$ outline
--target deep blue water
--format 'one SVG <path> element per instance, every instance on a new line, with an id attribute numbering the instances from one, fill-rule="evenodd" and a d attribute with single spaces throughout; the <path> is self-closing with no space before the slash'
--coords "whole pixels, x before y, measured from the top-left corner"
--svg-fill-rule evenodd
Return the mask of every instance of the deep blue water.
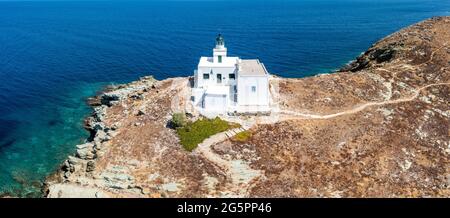
<path id="1" fill-rule="evenodd" d="M 426 18 L 437 15 L 450 15 L 450 0 L 346 0 L 270 1 L 243 0 L 239 1 L 117 1 L 43 2 L 39 1 L 21 2 L 0 2 L 0 193 L 13 193 L 23 196 L 36 196 L 38 184 L 64 160 L 68 154 L 74 152 L 75 144 L 82 142 L 88 136 L 82 127 L 82 119 L 91 111 L 84 103 L 85 97 L 93 95 L 105 84 L 126 82 L 151 74 L 160 80 L 172 76 L 184 76 L 191 75 L 200 56 L 210 55 L 215 36 L 219 32 L 223 34 L 230 54 L 246 58 L 260 58 L 271 73 L 287 77 L 302 77 L 331 71 L 347 63 L 379 39 L 401 28 Z"/>

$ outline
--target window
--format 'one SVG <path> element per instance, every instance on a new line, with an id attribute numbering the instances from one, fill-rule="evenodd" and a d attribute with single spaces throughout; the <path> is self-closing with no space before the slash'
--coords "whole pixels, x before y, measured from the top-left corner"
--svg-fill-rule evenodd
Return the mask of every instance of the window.
<path id="1" fill-rule="evenodd" d="M 256 92 L 256 86 L 252 86 L 251 88 L 252 92 Z"/>
<path id="2" fill-rule="evenodd" d="M 203 74 L 203 79 L 208 80 L 209 78 L 209 74 Z"/>
<path id="3" fill-rule="evenodd" d="M 233 73 L 234 74 L 229 74 L 229 79 L 230 79 L 234 80 L 235 78 L 235 74 Z"/>
<path id="4" fill-rule="evenodd" d="M 222 75 L 221 74 L 217 74 L 217 83 L 222 83 Z"/>
<path id="5" fill-rule="evenodd" d="M 234 92 L 233 99 L 234 102 L 237 102 L 237 87 L 235 84 L 233 87 Z"/>
<path id="6" fill-rule="evenodd" d="M 218 62 L 221 63 L 222 63 L 222 56 L 220 54 L 218 57 Z"/>

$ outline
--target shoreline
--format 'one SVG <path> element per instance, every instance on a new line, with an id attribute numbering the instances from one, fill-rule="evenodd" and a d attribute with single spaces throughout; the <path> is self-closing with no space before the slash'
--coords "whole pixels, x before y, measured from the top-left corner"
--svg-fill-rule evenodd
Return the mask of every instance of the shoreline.
<path id="1" fill-rule="evenodd" d="M 158 81 L 151 76 L 142 76 L 137 80 L 128 83 L 116 85 L 107 85 L 99 90 L 95 96 L 86 98 L 85 103 L 91 108 L 92 112 L 84 118 L 84 128 L 89 134 L 84 143 L 76 145 L 76 150 L 74 154 L 68 155 L 66 160 L 61 164 L 55 172 L 46 177 L 42 185 L 42 197 L 47 197 L 49 191 L 49 187 L 54 183 L 65 182 L 72 172 L 85 168 L 86 172 L 90 172 L 95 166 L 95 162 L 97 158 L 97 152 L 99 152 L 103 143 L 109 141 L 111 137 L 115 134 L 114 132 L 117 128 L 117 126 L 107 126 L 103 121 L 103 117 L 106 111 L 106 108 L 119 103 L 122 99 L 129 97 L 128 94 L 137 91 L 147 92 L 148 86 L 135 86 L 139 83 L 144 83 L 154 89 L 153 83 Z M 140 96 L 132 96 L 138 98 Z"/>
<path id="2" fill-rule="evenodd" d="M 121 127 L 104 121 L 107 108 L 119 104 L 122 100 L 139 101 L 145 99 L 145 94 L 149 92 L 158 92 L 158 87 L 154 84 L 164 84 L 178 79 L 185 80 L 190 77 L 176 78 L 169 78 L 159 81 L 150 76 L 146 76 L 137 80 L 100 93 L 100 94 L 88 100 L 89 105 L 93 108 L 93 113 L 85 119 L 85 128 L 91 133 L 85 144 L 77 145 L 77 151 L 75 155 L 70 155 L 62 165 L 58 171 L 48 177 L 44 185 L 43 192 L 44 197 L 48 197 L 51 186 L 62 184 L 67 181 L 71 174 L 78 171 L 84 172 L 92 177 L 97 178 L 92 173 L 95 169 L 97 165 L 98 157 L 102 155 L 109 141 L 116 136 L 117 130 Z M 358 72 L 373 68 L 378 69 L 384 63 L 389 63 L 399 54 L 399 49 L 395 43 L 379 49 L 377 46 L 404 32 L 409 30 L 414 27 L 438 20 L 442 19 L 442 17 L 428 19 L 412 26 L 403 28 L 397 32 L 383 38 L 347 65 L 333 72 L 302 78 L 284 78 L 277 76 L 275 77 L 287 83 L 294 81 L 302 83 L 323 77 L 327 77 L 330 82 L 334 79 L 343 77 L 344 79 Z M 393 88 L 386 84 L 384 79 L 376 78 L 372 75 L 374 81 L 378 83 L 382 80 L 383 88 L 387 88 L 389 93 L 381 95 L 382 99 L 386 98 L 387 104 L 399 102 L 407 102 L 415 100 L 426 87 L 435 86 L 432 84 L 424 85 L 422 88 L 418 87 L 412 91 L 416 93 L 413 97 L 403 96 L 405 91 L 392 91 Z M 130 190 L 138 196 L 151 194 L 147 188 L 134 184 L 133 179 L 124 179 L 129 181 L 124 182 L 120 181 L 113 184 L 114 187 L 121 190 L 126 189 Z M 51 197 L 78 196 L 79 192 L 94 197 L 112 197 L 107 193 L 103 192 L 91 187 L 81 189 L 77 186 L 71 186 L 72 192 L 69 191 L 62 196 L 50 196 Z M 133 110 L 134 116 L 148 115 L 148 111 L 140 110 Z M 305 116 L 306 113 L 292 112 L 289 116 Z M 355 112 L 356 114 L 367 107 L 360 105 Z M 385 104 L 368 102 L 368 105 L 380 106 Z M 328 115 L 307 115 L 311 117 L 327 117 Z M 342 114 L 333 109 L 330 109 L 328 113 Z M 439 50 L 437 49 L 431 53 L 430 63 L 433 59 L 433 54 Z M 347 109 L 348 106 L 344 104 L 340 109 Z M 134 126 L 140 126 L 141 122 L 135 122 Z M 356 101 L 355 105 L 360 104 L 365 101 Z M 168 189 L 177 189 L 170 186 Z M 394 79 L 397 73 L 393 73 Z M 329 118 L 337 117 L 333 115 Z M 424 63 L 420 58 L 418 62 L 422 61 Z M 389 117 L 389 113 L 385 112 Z M 328 101 L 325 97 L 325 102 Z"/>

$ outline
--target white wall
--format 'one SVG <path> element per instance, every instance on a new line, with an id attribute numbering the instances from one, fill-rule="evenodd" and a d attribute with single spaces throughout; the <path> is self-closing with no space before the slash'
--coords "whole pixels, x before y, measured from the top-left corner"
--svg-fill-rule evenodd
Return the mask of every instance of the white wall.
<path id="1" fill-rule="evenodd" d="M 237 83 L 238 93 L 238 105 L 241 106 L 256 105 L 267 106 L 269 103 L 269 97 L 268 76 L 239 76 Z M 256 92 L 252 92 L 252 86 L 256 86 Z"/>
<path id="2" fill-rule="evenodd" d="M 200 67 L 198 68 L 197 79 L 197 83 L 198 83 L 197 87 L 204 87 L 210 85 L 226 85 L 235 84 L 235 80 L 229 80 L 229 75 L 230 73 L 234 73 L 235 69 L 235 67 L 217 67 L 213 68 L 209 67 Z M 217 83 L 217 74 L 222 74 L 222 83 L 220 84 Z M 205 73 L 210 75 L 209 80 L 204 80 L 203 78 L 203 74 Z M 214 74 L 210 74 L 212 68 Z"/>
<path id="3" fill-rule="evenodd" d="M 225 95 L 205 95 L 204 102 L 204 107 L 207 111 L 221 113 L 226 113 L 227 107 L 227 99 Z"/>
<path id="4" fill-rule="evenodd" d="M 215 48 L 214 50 L 213 48 L 213 61 L 214 63 L 218 63 L 218 56 L 222 56 L 222 60 L 224 60 L 227 56 L 227 49 L 225 48 L 218 48 L 220 49 Z"/>
<path id="5" fill-rule="evenodd" d="M 191 97 L 195 98 L 193 99 L 194 101 L 192 102 L 194 106 L 198 107 L 202 107 L 202 103 L 205 90 L 202 88 L 194 88 L 192 89 L 192 93 Z"/>
<path id="6" fill-rule="evenodd" d="M 198 88 L 198 70 L 194 70 L 194 88 Z"/>

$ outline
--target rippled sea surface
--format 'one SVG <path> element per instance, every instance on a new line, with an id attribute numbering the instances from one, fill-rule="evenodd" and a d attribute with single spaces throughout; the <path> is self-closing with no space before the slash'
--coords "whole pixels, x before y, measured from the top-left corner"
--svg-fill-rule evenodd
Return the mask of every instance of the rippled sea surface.
<path id="1" fill-rule="evenodd" d="M 435 15 L 450 15 L 450 4 L 448 0 L 320 0 L 262 1 L 252 0 L 230 1 L 161 1 L 58 1 L 0 2 L 0 194 L 24 196 L 39 196 L 39 187 L 44 178 L 56 169 L 66 156 L 74 152 L 76 143 L 82 143 L 88 133 L 82 129 L 83 118 L 91 112 L 84 102 L 87 97 L 93 95 L 104 85 L 131 81 L 145 75 L 154 75 L 158 80 L 173 76 L 190 76 L 197 65 L 200 56 L 210 55 L 216 33 L 223 33 L 230 54 L 246 58 L 260 58 L 271 73 L 286 77 L 303 77 L 331 71 L 344 65 L 381 38 L 403 27 Z"/>

